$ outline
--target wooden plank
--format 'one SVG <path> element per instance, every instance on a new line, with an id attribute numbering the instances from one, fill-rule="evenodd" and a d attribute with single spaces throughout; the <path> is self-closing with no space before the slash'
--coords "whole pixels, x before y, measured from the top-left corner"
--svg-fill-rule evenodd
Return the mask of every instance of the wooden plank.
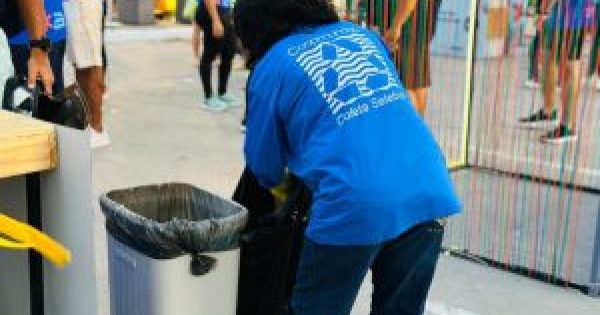
<path id="1" fill-rule="evenodd" d="M 50 124 L 38 121 L 4 111 L 0 111 L 0 178 L 11 177 L 41 171 L 53 169 L 57 166 L 57 152 L 56 137 L 54 126 Z"/>

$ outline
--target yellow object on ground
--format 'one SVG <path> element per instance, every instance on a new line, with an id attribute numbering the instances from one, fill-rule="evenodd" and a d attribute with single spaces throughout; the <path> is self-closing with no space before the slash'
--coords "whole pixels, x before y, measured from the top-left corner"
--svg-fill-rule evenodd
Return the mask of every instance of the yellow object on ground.
<path id="1" fill-rule="evenodd" d="M 11 239 L 0 238 L 0 249 L 4 248 L 13 250 L 32 249 L 40 253 L 45 258 L 58 267 L 62 268 L 71 262 L 71 254 L 69 250 L 45 234 L 30 226 L 13 219 L 0 213 L 0 235 L 5 235 Z"/>
<path id="2" fill-rule="evenodd" d="M 155 11 L 159 13 L 172 13 L 176 12 L 177 0 L 157 0 L 156 3 L 155 7 Z"/>

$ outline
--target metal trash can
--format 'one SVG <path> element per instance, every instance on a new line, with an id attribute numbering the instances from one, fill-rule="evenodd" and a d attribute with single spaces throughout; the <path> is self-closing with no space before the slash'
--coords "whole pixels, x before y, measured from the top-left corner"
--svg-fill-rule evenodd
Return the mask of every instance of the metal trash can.
<path id="1" fill-rule="evenodd" d="M 155 0 L 117 0 L 116 5 L 119 18 L 119 21 L 125 24 L 138 25 L 147 25 L 155 23 L 154 9 L 155 9 Z"/>
<path id="2" fill-rule="evenodd" d="M 247 210 L 242 206 L 190 185 L 182 184 L 163 184 L 112 191 L 100 197 L 101 208 L 106 218 L 106 226 L 109 237 L 108 241 L 111 309 L 111 315 L 189 315 L 206 314 L 235 315 L 240 261 L 239 238 L 247 223 Z"/>

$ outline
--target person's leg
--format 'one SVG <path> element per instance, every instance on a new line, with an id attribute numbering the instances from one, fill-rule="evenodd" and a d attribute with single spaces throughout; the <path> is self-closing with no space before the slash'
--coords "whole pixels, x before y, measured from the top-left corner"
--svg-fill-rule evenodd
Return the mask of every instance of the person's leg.
<path id="1" fill-rule="evenodd" d="M 385 315 L 389 314 L 400 315 L 419 315 L 424 313 L 426 300 L 440 253 L 444 230 L 443 226 L 436 221 L 419 225 L 394 240 L 387 243 L 377 257 L 373 265 L 373 279 L 374 289 L 371 315 Z"/>
<path id="2" fill-rule="evenodd" d="M 565 82 L 563 83 L 562 100 L 562 113 L 561 124 L 567 126 L 570 130 L 575 131 L 576 129 L 577 108 L 580 96 L 581 88 L 581 72 L 582 64 L 580 60 L 575 60 L 573 61 L 568 61 L 566 65 L 566 73 Z"/>
<path id="3" fill-rule="evenodd" d="M 424 117 L 426 111 L 427 103 L 426 105 L 427 100 L 427 96 L 428 88 L 417 88 L 413 89 L 407 90 L 407 92 L 414 106 L 416 111 L 422 116 Z"/>
<path id="4" fill-rule="evenodd" d="M 536 32 L 536 33 L 531 43 L 529 53 L 529 62 L 530 60 L 529 69 L 529 79 L 535 82 L 539 82 L 539 60 L 540 32 Z"/>
<path id="5" fill-rule="evenodd" d="M 230 18 L 228 14 L 222 14 L 223 23 L 227 26 L 225 26 L 225 33 L 224 38 L 222 44 L 220 48 L 220 52 L 221 60 L 219 68 L 219 80 L 218 93 L 221 97 L 227 93 L 227 89 L 232 67 L 232 65 L 236 50 L 235 41 L 235 37 L 233 27 L 230 22 Z"/>
<path id="6" fill-rule="evenodd" d="M 543 89 L 544 111 L 546 115 L 551 115 L 555 110 L 555 103 L 556 89 L 559 78 L 559 65 L 563 50 L 564 36 L 564 31 L 555 27 L 554 29 L 547 29 L 544 31 L 545 35 L 545 41 L 546 41 L 543 52 L 543 61 L 544 63 L 542 71 L 543 82 L 542 83 Z"/>
<path id="7" fill-rule="evenodd" d="M 203 42 L 203 52 L 201 57 L 199 71 L 205 95 L 206 99 L 210 99 L 213 95 L 211 80 L 212 78 L 212 65 L 219 52 L 221 41 L 213 37 L 212 32 L 212 24 L 206 10 L 203 6 L 200 6 L 196 15 L 196 21 L 201 26 L 204 31 Z"/>
<path id="8" fill-rule="evenodd" d="M 415 105 L 417 112 L 423 117 L 424 117 L 427 109 L 427 102 L 428 90 L 427 86 L 422 88 L 418 88 L 413 91 L 416 100 Z"/>
<path id="9" fill-rule="evenodd" d="M 307 239 L 306 238 L 298 269 L 297 280 L 292 299 L 292 315 L 349 315 L 363 280 L 381 247 L 377 246 L 335 246 L 321 245 Z"/>
<path id="10" fill-rule="evenodd" d="M 577 111 L 581 88 L 582 63 L 581 60 L 584 34 L 584 30 L 576 30 L 569 33 L 568 39 L 569 51 L 568 60 L 566 64 L 566 74 L 562 94 L 562 116 L 561 123 L 569 128 L 573 133 L 576 129 Z"/>
<path id="11" fill-rule="evenodd" d="M 199 53 L 200 39 L 200 28 L 198 24 L 194 21 L 192 23 L 193 30 L 192 37 L 192 48 L 194 65 L 199 66 L 199 59 L 200 51 Z"/>
<path id="12" fill-rule="evenodd" d="M 235 54 L 234 46 L 226 44 L 222 46 L 229 46 L 223 50 L 221 56 L 221 60 L 219 68 L 219 80 L 218 93 L 221 97 L 227 93 L 228 85 L 229 80 L 232 68 L 232 65 Z"/>
<path id="13" fill-rule="evenodd" d="M 102 67 L 89 67 L 91 68 L 80 69 L 76 69 L 76 79 L 83 93 L 90 108 L 91 121 L 90 122 L 92 128 L 96 131 L 100 133 L 104 130 L 102 114 L 102 102 L 104 90 L 104 86 L 103 71 Z"/>
<path id="14" fill-rule="evenodd" d="M 561 103 L 562 114 L 559 126 L 540 138 L 541 142 L 548 143 L 559 144 L 569 141 L 576 140 L 577 136 L 575 131 L 576 127 L 577 113 L 577 107 L 579 100 L 581 81 L 581 59 L 583 43 L 584 29 L 577 30 L 565 30 L 559 47 L 565 54 L 564 73 L 561 73 L 562 86 Z"/>

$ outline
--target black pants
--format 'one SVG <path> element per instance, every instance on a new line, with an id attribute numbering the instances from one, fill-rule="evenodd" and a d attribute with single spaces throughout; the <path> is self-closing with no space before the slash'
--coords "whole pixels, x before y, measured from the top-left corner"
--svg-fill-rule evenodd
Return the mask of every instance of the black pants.
<path id="1" fill-rule="evenodd" d="M 203 53 L 200 64 L 199 71 L 203 86 L 206 98 L 212 97 L 213 93 L 211 81 L 212 64 L 218 55 L 221 59 L 219 70 L 218 94 L 222 95 L 226 93 L 229 79 L 231 72 L 233 59 L 235 55 L 235 38 L 233 32 L 233 26 L 231 20 L 231 10 L 220 8 L 219 14 L 225 30 L 223 38 L 218 39 L 213 37 L 212 21 L 206 8 L 200 4 L 196 14 L 196 22 L 201 26 L 204 31 L 203 40 Z"/>

